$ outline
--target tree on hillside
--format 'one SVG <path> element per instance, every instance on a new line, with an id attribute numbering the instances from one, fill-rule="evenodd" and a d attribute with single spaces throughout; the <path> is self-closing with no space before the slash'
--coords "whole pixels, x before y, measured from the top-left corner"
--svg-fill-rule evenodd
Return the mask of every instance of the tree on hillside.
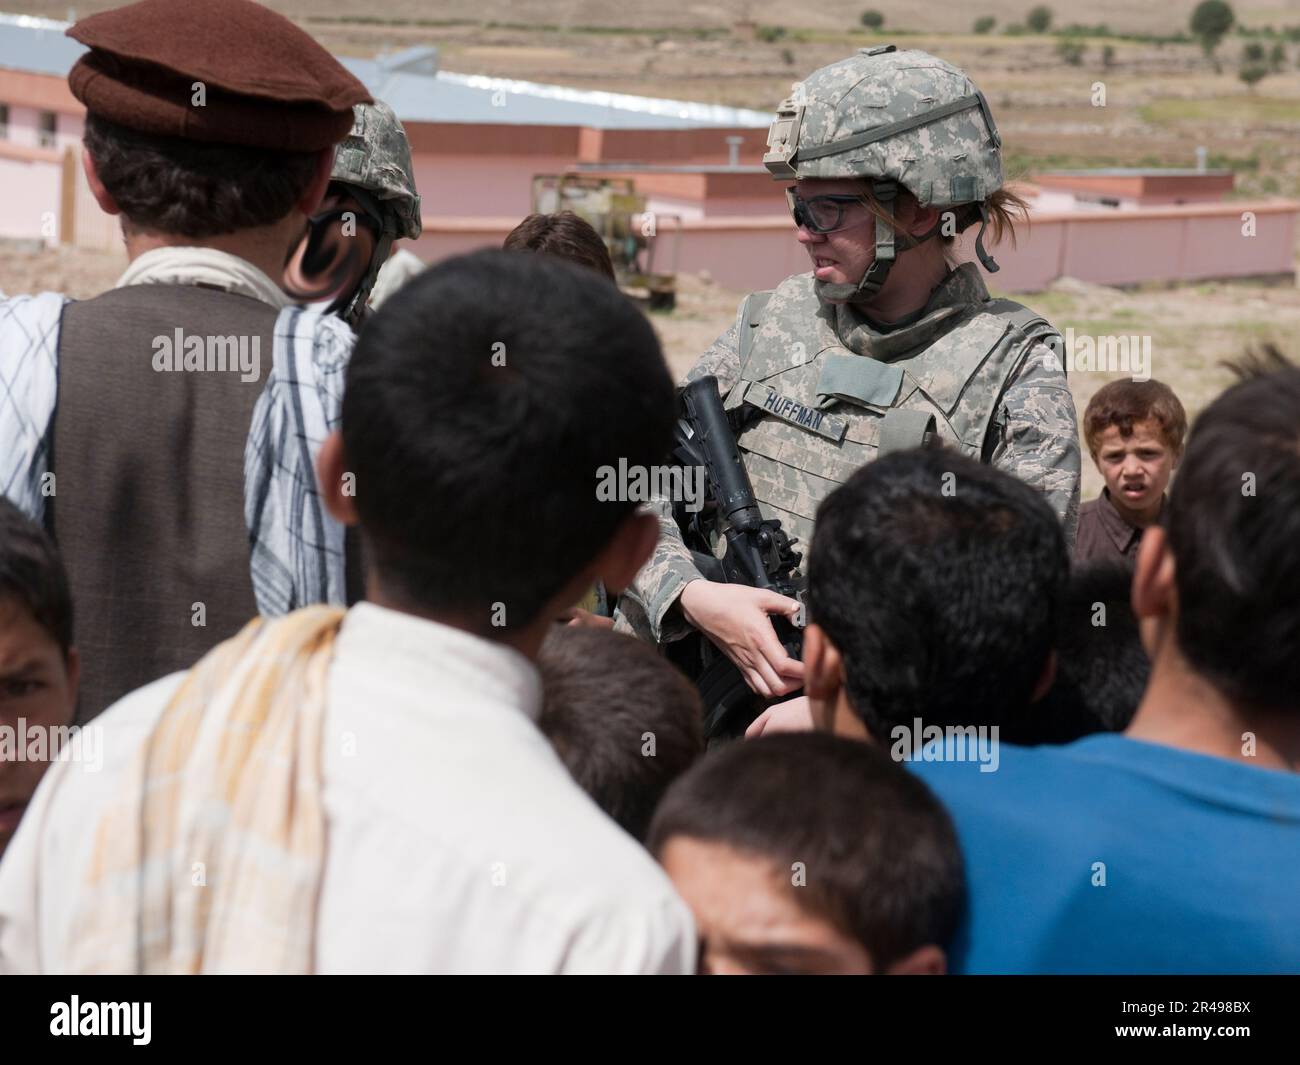
<path id="1" fill-rule="evenodd" d="M 973 26 L 973 32 L 979 35 L 988 34 L 994 27 L 996 23 L 996 19 L 992 16 L 982 16 L 975 20 Z"/>
<path id="2" fill-rule="evenodd" d="M 1031 10 L 1026 17 L 1026 26 L 1032 32 L 1040 34 L 1046 33 L 1051 24 L 1053 16 L 1052 10 L 1044 5 L 1038 5 Z"/>
<path id="3" fill-rule="evenodd" d="M 1069 37 L 1063 37 L 1058 40 L 1055 51 L 1065 63 L 1075 66 L 1081 65 L 1085 51 L 1084 43 Z"/>
<path id="4" fill-rule="evenodd" d="M 1202 0 L 1194 10 L 1190 22 L 1190 31 L 1200 44 L 1205 55 L 1214 62 L 1216 73 L 1220 70 L 1218 62 L 1214 57 L 1214 51 L 1236 21 L 1231 7 L 1223 0 Z"/>
<path id="5" fill-rule="evenodd" d="M 1261 43 L 1252 41 L 1247 43 L 1243 48 L 1237 75 L 1253 93 L 1256 84 L 1270 73 L 1270 69 L 1264 47 Z"/>
<path id="6" fill-rule="evenodd" d="M 1238 76 L 1253 93 L 1255 85 L 1270 73 L 1267 65 L 1245 62 L 1239 67 Z"/>
<path id="7" fill-rule="evenodd" d="M 883 13 L 873 9 L 869 9 L 862 12 L 860 18 L 860 22 L 863 27 L 874 30 L 878 29 L 883 25 L 884 19 Z"/>

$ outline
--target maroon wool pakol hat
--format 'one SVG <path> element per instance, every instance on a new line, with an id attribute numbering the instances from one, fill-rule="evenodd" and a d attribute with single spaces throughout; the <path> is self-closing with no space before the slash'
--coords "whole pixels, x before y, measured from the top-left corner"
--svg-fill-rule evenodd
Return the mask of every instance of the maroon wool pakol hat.
<path id="1" fill-rule="evenodd" d="M 373 101 L 366 88 L 317 42 L 289 20 L 249 0 L 145 0 L 90 16 L 74 24 L 66 34 L 91 48 L 72 68 L 68 79 L 71 92 L 91 112 L 117 124 L 143 132 L 200 141 L 293 151 L 319 151 L 342 141 L 353 125 L 353 105 Z"/>

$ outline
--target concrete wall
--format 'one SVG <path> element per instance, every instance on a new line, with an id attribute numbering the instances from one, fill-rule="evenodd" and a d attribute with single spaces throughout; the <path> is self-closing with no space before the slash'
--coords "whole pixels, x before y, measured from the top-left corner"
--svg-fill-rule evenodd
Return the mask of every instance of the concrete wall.
<path id="1" fill-rule="evenodd" d="M 1038 291 L 1063 275 L 1106 285 L 1129 285 L 1151 280 L 1183 281 L 1290 274 L 1294 271 L 1295 223 L 1300 204 L 1290 201 L 1256 202 L 1239 201 L 1231 204 L 1141 208 L 1117 212 L 1040 213 L 1032 216 L 1029 228 L 1021 233 L 1018 247 L 1003 246 L 992 251 L 1002 269 L 991 281 L 1008 292 Z M 974 230 L 968 230 L 960 243 L 964 255 L 974 258 Z M 1243 236 L 1243 213 L 1254 212 L 1255 236 Z"/>
<path id="2" fill-rule="evenodd" d="M 537 174 L 562 173 L 572 164 L 572 158 L 558 155 L 531 155 L 518 158 L 473 156 L 460 154 L 432 156 L 421 154 L 413 157 L 417 188 L 421 196 L 424 219 L 517 215 L 520 219 L 530 212 L 532 179 Z"/>
<path id="3" fill-rule="evenodd" d="M 1004 292 L 1039 292 L 1057 278 L 1067 276 L 1099 284 L 1126 285 L 1154 279 L 1183 281 L 1292 274 L 1296 216 L 1300 204 L 1288 201 L 1139 209 L 1117 212 L 1036 215 L 1015 248 L 1009 243 L 990 249 L 1001 269 L 988 282 Z M 685 272 L 707 272 L 719 285 L 745 291 L 771 287 L 785 277 L 808 268 L 808 261 L 787 216 L 675 219 L 664 215 L 658 219 L 657 270 L 676 268 Z M 489 218 L 426 219 L 424 234 L 412 251 L 431 262 L 481 246 L 498 246 L 519 216 Z M 958 259 L 973 260 L 975 229 L 970 229 L 957 244 Z M 1243 212 L 1254 212 L 1255 236 L 1243 236 Z"/>
<path id="4" fill-rule="evenodd" d="M 59 152 L 17 148 L 0 141 L 0 236 L 22 239 L 42 240 L 51 246 L 58 243 L 61 212 L 62 167 Z"/>

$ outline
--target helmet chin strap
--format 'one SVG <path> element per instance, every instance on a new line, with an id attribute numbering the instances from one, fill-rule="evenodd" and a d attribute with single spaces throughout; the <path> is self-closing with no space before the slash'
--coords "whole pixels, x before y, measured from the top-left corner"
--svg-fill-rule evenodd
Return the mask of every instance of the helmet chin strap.
<path id="1" fill-rule="evenodd" d="M 382 225 L 381 235 L 376 244 L 366 271 L 350 294 L 344 294 L 331 309 L 355 330 L 359 328 L 366 314 L 368 301 L 380 269 L 388 258 L 395 236 L 395 227 L 390 214 L 384 210 L 380 201 L 366 190 L 349 185 L 348 192 L 368 213 Z"/>
<path id="2" fill-rule="evenodd" d="M 350 295 L 336 312 L 346 322 L 355 330 L 359 328 L 365 316 L 370 295 L 378 276 L 379 270 L 387 259 L 393 243 L 393 235 L 386 229 L 383 235 L 377 243 L 366 272 Z"/>
<path id="3" fill-rule="evenodd" d="M 874 180 L 872 194 L 883 210 L 876 216 L 874 259 L 858 283 L 833 284 L 819 281 L 815 282 L 815 291 L 822 300 L 835 303 L 867 302 L 876 296 L 885 283 L 896 258 L 895 233 L 893 225 L 885 215 L 892 216 L 892 207 L 897 197 L 898 187 L 893 180 Z"/>
<path id="4" fill-rule="evenodd" d="M 981 202 L 978 206 L 981 222 L 979 231 L 976 238 L 975 249 L 981 264 L 988 273 L 997 273 L 1000 267 L 987 251 L 983 242 L 984 232 L 988 223 L 988 216 L 985 204 Z"/>

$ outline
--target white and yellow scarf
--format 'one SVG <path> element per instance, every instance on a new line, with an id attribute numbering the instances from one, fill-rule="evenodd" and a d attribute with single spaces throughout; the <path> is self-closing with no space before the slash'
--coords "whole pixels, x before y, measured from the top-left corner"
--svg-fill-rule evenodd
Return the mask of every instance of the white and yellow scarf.
<path id="1" fill-rule="evenodd" d="M 309 973 L 314 967 L 316 913 L 325 852 L 321 748 L 328 668 L 344 611 L 317 605 L 272 621 L 256 620 L 205 656 L 185 677 L 140 750 L 126 787 L 101 817 L 67 956 L 69 971 L 80 973 Z"/>

